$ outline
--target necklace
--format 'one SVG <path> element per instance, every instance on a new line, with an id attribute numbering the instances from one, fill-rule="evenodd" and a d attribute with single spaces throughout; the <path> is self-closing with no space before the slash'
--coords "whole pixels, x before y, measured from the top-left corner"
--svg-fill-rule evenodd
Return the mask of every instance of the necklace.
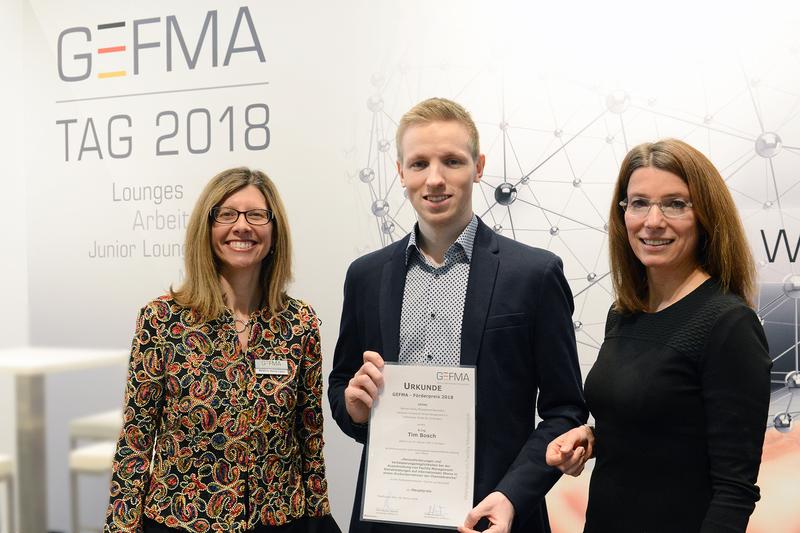
<path id="1" fill-rule="evenodd" d="M 247 329 L 249 322 L 241 319 L 235 318 L 234 321 L 234 328 L 237 334 L 238 333 L 242 333 Z M 241 325 L 241 330 L 239 326 L 239 325 Z"/>

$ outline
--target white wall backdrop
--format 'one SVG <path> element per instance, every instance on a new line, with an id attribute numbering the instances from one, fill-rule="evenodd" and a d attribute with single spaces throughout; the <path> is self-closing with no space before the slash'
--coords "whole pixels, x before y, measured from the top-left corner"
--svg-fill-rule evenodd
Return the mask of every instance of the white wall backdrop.
<path id="1" fill-rule="evenodd" d="M 0 4 L 0 30 L 3 34 L 6 45 L 0 48 L 0 63 L 6 66 L 9 72 L 0 88 L 3 104 L 3 127 L 0 131 L 0 156 L 3 161 L 3 177 L 0 181 L 0 196 L 3 200 L 4 222 L 0 227 L 0 236 L 4 249 L 0 266 L 0 281 L 5 304 L 0 309 L 0 322 L 2 329 L 0 345 L 9 346 L 27 343 L 28 338 L 27 315 L 27 244 L 25 219 L 26 215 L 26 183 L 23 172 L 23 135 L 24 85 L 21 20 L 23 2 L 10 0 Z"/>
<path id="2" fill-rule="evenodd" d="M 0 99 L 3 103 L 3 126 L 0 130 L 0 158 L 3 162 L 3 176 L 0 180 L 0 198 L 4 207 L 4 223 L 0 224 L 0 242 L 4 243 L 0 264 L 0 291 L 3 295 L 3 304 L 0 308 L 0 348 L 25 345 L 28 341 L 27 252 L 26 223 L 26 182 L 23 172 L 23 115 L 24 87 L 21 20 L 23 1 L 9 0 L 0 4 L 0 34 L 4 35 L 5 46 L 0 47 L 0 63 L 15 75 L 8 76 L 0 86 Z M 15 424 L 13 407 L 14 381 L 10 376 L 0 374 L 0 419 L 8 421 L 11 426 Z M 0 431 L 0 453 L 14 454 L 15 445 L 12 431 Z"/>
<path id="3" fill-rule="evenodd" d="M 763 283 L 761 311 L 776 361 L 773 416 L 793 412 L 784 379 L 798 365 L 798 281 L 796 244 L 800 235 L 800 45 L 796 30 L 800 8 L 789 1 L 743 7 L 721 2 L 675 2 L 657 7 L 624 1 L 558 6 L 526 2 L 388 1 L 308 2 L 82 2 L 78 5 L 50 0 L 7 0 L 0 4 L 0 28 L 12 46 L 0 50 L 0 63 L 7 67 L 0 146 L 6 165 L 0 186 L 6 218 L 0 229 L 4 244 L 0 348 L 29 342 L 36 346 L 127 349 L 137 309 L 181 279 L 184 222 L 202 185 L 219 170 L 240 164 L 264 169 L 277 183 L 287 206 L 296 247 L 294 295 L 310 301 L 321 317 L 327 374 L 336 338 L 344 273 L 351 259 L 403 236 L 415 221 L 394 173 L 394 127 L 402 112 L 424 97 L 445 96 L 463 102 L 477 120 L 488 165 L 484 180 L 475 190 L 475 211 L 498 232 L 561 254 L 576 300 L 575 324 L 584 374 L 596 356 L 611 295 L 606 254 L 606 222 L 612 185 L 622 156 L 636 143 L 668 136 L 684 139 L 707 153 L 725 176 L 745 220 Z M 120 405 L 124 377 L 119 369 L 53 376 L 47 386 L 49 521 L 51 530 L 67 531 L 66 423 L 72 418 Z M 751 531 L 774 531 L 774 521 L 800 518 L 786 499 L 786 474 L 800 467 L 798 432 L 780 433 L 769 431 L 760 504 Z M 359 449 L 326 418 L 329 488 L 334 514 L 343 525 L 349 520 Z M 560 483 L 550 499 L 554 531 L 580 531 L 587 476 Z M 107 489 L 100 483 L 83 493 L 85 515 L 101 523 Z M 2 425 L 13 411 L 7 382 L 0 382 Z M 11 432 L 3 430 L 0 451 L 13 449 Z"/>

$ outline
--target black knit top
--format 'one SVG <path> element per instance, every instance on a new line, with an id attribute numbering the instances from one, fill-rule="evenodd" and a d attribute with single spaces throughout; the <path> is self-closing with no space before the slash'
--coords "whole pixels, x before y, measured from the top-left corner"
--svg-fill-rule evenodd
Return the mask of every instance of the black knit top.
<path id="1" fill-rule="evenodd" d="M 622 315 L 612 310 L 608 314 L 605 340 L 584 385 L 587 402 L 596 419 L 596 460 L 591 481 L 585 533 L 639 533 L 744 532 L 760 492 L 756 484 L 770 396 L 770 359 L 764 331 L 755 313 L 739 297 L 723 293 L 716 282 L 710 279 L 681 300 L 659 312 Z"/>

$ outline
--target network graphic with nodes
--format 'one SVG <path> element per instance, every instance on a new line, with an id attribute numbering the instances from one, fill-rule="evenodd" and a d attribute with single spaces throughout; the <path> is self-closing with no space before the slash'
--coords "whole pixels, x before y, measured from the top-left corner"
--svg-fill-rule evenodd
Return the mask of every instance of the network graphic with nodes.
<path id="1" fill-rule="evenodd" d="M 769 58 L 736 58 L 691 72 L 673 84 L 660 83 L 608 86 L 599 82 L 544 75 L 511 75 L 491 66 L 479 67 L 444 63 L 420 65 L 399 64 L 365 79 L 370 95 L 365 99 L 350 180 L 360 199 L 368 235 L 361 252 L 387 245 L 411 231 L 416 219 L 396 173 L 395 130 L 401 115 L 415 103 L 429 96 L 444 96 L 462 103 L 476 120 L 487 161 L 484 177 L 473 191 L 474 211 L 499 234 L 552 251 L 560 256 L 575 299 L 574 325 L 583 375 L 591 368 L 604 337 L 604 322 L 613 297 L 607 257 L 607 225 L 613 185 L 622 158 L 633 145 L 666 137 L 682 139 L 707 154 L 723 175 L 740 211 L 758 267 L 760 291 L 757 308 L 771 346 L 773 394 L 767 426 L 786 432 L 800 415 L 800 277 L 798 270 L 800 235 L 800 56 L 796 45 L 772 52 Z"/>

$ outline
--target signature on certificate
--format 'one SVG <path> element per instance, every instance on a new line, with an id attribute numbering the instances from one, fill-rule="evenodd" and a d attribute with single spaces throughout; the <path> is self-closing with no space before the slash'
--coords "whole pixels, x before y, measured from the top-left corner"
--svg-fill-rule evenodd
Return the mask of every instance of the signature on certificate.
<path id="1" fill-rule="evenodd" d="M 442 518 L 446 517 L 446 507 L 442 505 L 432 504 L 428 506 L 426 513 L 425 511 L 425 516 L 429 518 Z"/>

